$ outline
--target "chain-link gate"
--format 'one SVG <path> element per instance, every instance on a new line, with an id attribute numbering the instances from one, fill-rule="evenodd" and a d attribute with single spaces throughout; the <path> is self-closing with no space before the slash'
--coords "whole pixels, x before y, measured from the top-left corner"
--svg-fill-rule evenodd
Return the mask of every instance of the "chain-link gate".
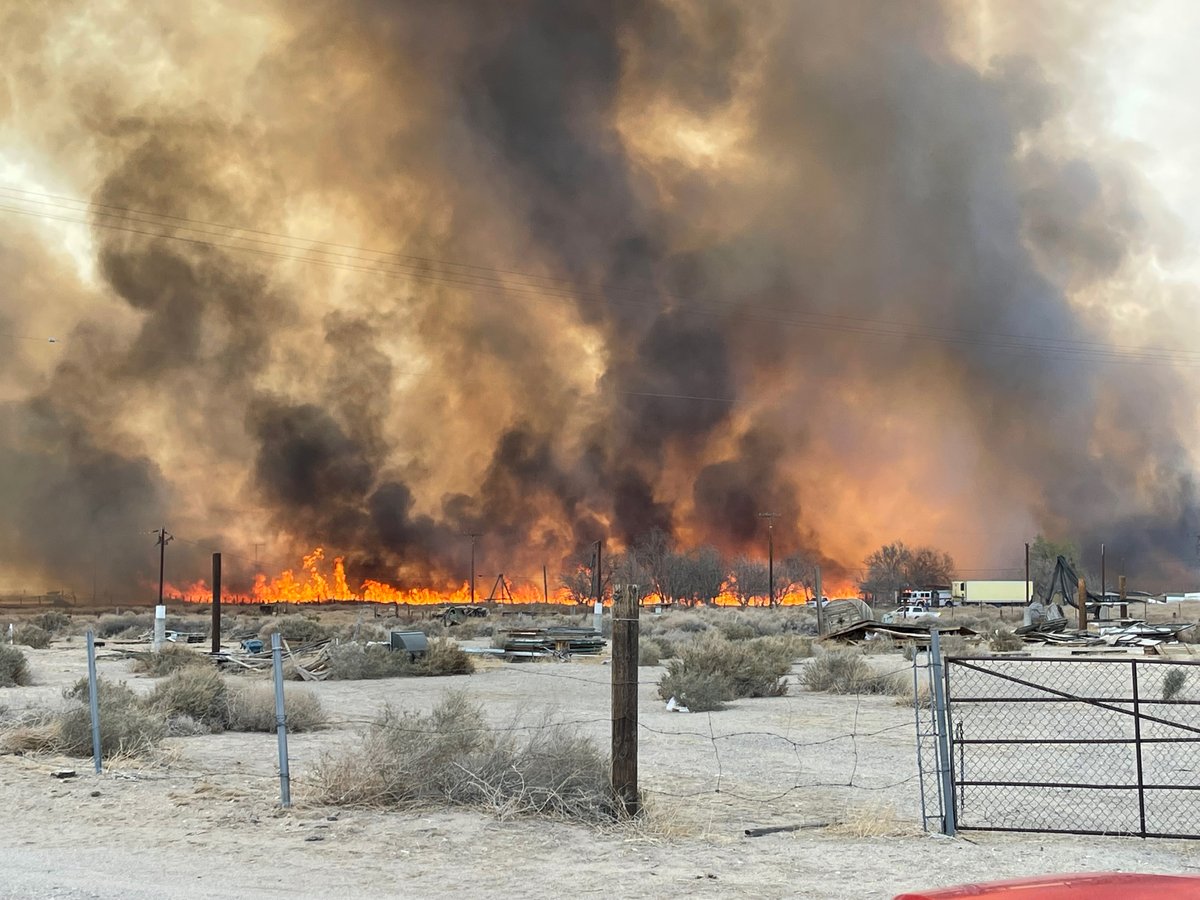
<path id="1" fill-rule="evenodd" d="M 1200 837 L 1200 661 L 1113 659 L 946 658 L 945 662 L 946 716 L 953 798 L 951 824 L 961 829 L 1135 835 L 1146 837 Z M 920 747 L 922 713 L 918 702 L 918 743 Z M 928 723 L 936 723 L 935 711 L 928 712 Z"/>

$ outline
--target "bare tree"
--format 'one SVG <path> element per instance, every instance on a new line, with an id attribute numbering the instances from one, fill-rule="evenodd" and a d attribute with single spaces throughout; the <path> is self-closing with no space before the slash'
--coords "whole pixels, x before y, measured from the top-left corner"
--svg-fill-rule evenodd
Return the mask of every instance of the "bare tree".
<path id="1" fill-rule="evenodd" d="M 911 587 L 940 584 L 947 584 L 951 581 L 954 569 L 953 559 L 949 554 L 927 547 L 922 547 L 912 552 L 905 568 L 905 578 L 906 586 Z"/>
<path id="2" fill-rule="evenodd" d="M 730 586 L 739 603 L 743 608 L 749 605 L 752 598 L 759 598 L 767 596 L 769 592 L 769 569 L 765 563 L 742 556 L 735 560 L 731 570 L 732 580 Z"/>
<path id="3" fill-rule="evenodd" d="M 719 551 L 715 547 L 705 546 L 684 554 L 674 554 L 672 560 L 672 590 L 676 599 L 687 601 L 692 605 L 712 603 L 722 591 L 727 579 L 726 565 Z"/>
<path id="4" fill-rule="evenodd" d="M 564 571 L 560 574 L 560 581 L 573 601 L 579 604 L 587 604 L 592 600 L 595 557 L 593 548 L 588 546 L 567 560 Z M 601 565 L 601 597 L 607 596 L 611 587 L 614 565 L 612 555 L 602 554 Z"/>
<path id="5" fill-rule="evenodd" d="M 632 552 L 644 574 L 647 584 L 643 586 L 643 596 L 651 592 L 657 593 L 663 601 L 670 602 L 676 599 L 672 576 L 677 574 L 677 555 L 674 551 L 673 542 L 669 535 L 661 529 L 656 528 L 640 538 L 634 545 Z"/>
<path id="6" fill-rule="evenodd" d="M 806 553 L 801 552 L 789 556 L 780 561 L 776 566 L 777 596 L 782 597 L 792 593 L 802 592 L 807 600 L 811 600 L 815 589 L 816 575 L 818 563 L 816 558 Z"/>
<path id="7" fill-rule="evenodd" d="M 906 571 L 911 558 L 911 551 L 900 541 L 882 547 L 865 559 L 866 574 L 859 585 L 862 591 L 876 601 L 894 602 L 898 599 L 899 593 L 906 585 Z"/>

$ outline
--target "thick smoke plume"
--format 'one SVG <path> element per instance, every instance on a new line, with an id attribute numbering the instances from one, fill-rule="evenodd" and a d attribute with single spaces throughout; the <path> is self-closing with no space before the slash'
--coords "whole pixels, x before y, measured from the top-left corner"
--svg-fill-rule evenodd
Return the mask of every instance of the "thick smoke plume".
<path id="1" fill-rule="evenodd" d="M 1084 14 L 1056 8 L 1065 39 L 1043 26 L 1029 53 L 973 58 L 962 41 L 969 12 L 952 3 L 521 2 L 473 4 L 259 0 L 149 13 L 140 3 L 58 0 L 0 12 L 0 342 L 0 576 L 117 593 L 154 579 L 157 561 L 149 531 L 164 524 L 179 535 L 177 581 L 204 576 L 204 547 L 280 564 L 319 544 L 346 556 L 352 574 L 407 584 L 460 583 L 473 531 L 490 571 L 533 574 L 603 537 L 619 547 L 658 527 L 686 546 L 713 543 L 730 552 L 762 552 L 764 511 L 777 512 L 776 541 L 852 570 L 875 545 L 895 537 L 943 546 L 975 570 L 1017 564 L 1021 542 L 1037 532 L 1112 546 L 1148 581 L 1177 578 L 1191 562 L 1200 516 L 1195 480 L 1194 354 L 1129 350 L 1174 346 L 1197 306 L 1146 275 L 1169 233 L 1153 197 L 1115 150 L 1071 137 L 1070 112 L 1089 101 L 1071 75 Z"/>

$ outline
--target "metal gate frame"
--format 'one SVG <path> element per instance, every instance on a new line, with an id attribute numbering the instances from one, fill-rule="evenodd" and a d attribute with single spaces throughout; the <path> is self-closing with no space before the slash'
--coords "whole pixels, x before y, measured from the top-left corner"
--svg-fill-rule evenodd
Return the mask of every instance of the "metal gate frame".
<path id="1" fill-rule="evenodd" d="M 1144 761 L 1147 746 L 1171 744 L 1195 744 L 1200 753 L 1200 717 L 1191 723 L 1168 718 L 1145 709 L 1200 707 L 1199 699 L 1152 699 L 1139 684 L 1139 669 L 1162 680 L 1169 667 L 1195 674 L 1194 683 L 1200 684 L 1200 660 L 1128 658 L 963 656 L 944 659 L 945 733 L 950 748 L 946 758 L 950 774 L 949 831 L 962 830 L 1087 834 L 1091 835 L 1118 834 L 1165 838 L 1200 838 L 1200 822 L 1196 833 L 1157 829 L 1147 818 L 1146 799 L 1148 793 L 1173 791 L 1200 792 L 1200 774 L 1193 783 L 1164 783 L 1148 778 Z M 1137 829 L 1104 830 L 1068 827 L 972 825 L 964 813 L 968 788 L 1083 790 L 1136 793 Z M 1134 777 L 1132 782 L 1088 780 L 1070 781 L 967 779 L 964 774 L 964 757 L 968 747 L 995 746 L 1004 750 L 1025 745 L 1114 746 L 1132 748 Z M 1028 705 L 1043 703 L 1079 704 L 1132 719 L 1132 736 L 1084 737 L 1070 734 L 1039 737 L 1000 737 L 974 738 L 963 736 L 962 719 L 955 715 L 955 706 L 974 704 Z M 1106 667 L 1111 671 L 1129 667 L 1129 696 L 1085 696 L 995 669 L 998 664 L 1019 670 L 1023 664 L 1074 667 Z M 1007 696 L 966 696 L 955 693 L 954 671 L 978 673 L 1015 687 Z M 1144 734 L 1144 725 L 1164 727 L 1170 734 L 1150 736 Z M 1021 696 L 1019 688 L 1032 689 L 1038 696 Z M 1069 727 L 1071 716 L 1062 716 L 1060 724 Z M 932 652 L 931 670 L 940 662 Z"/>

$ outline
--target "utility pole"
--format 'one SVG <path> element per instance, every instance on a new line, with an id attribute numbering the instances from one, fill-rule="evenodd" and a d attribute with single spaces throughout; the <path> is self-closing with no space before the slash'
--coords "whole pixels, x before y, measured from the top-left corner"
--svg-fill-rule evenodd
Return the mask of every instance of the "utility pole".
<path id="1" fill-rule="evenodd" d="M 627 585 L 614 588 L 611 680 L 612 690 L 611 715 L 612 723 L 611 732 L 612 787 L 619 806 L 618 812 L 626 817 L 638 814 L 640 802 L 638 791 L 638 692 L 639 616 L 640 608 L 637 585 Z"/>
<path id="2" fill-rule="evenodd" d="M 542 565 L 543 572 L 543 581 L 544 601 L 547 605 L 549 603 L 548 592 L 548 576 L 546 563 Z"/>
<path id="3" fill-rule="evenodd" d="M 769 607 L 773 608 L 775 604 L 774 577 L 773 558 L 773 523 L 774 519 L 780 516 L 776 513 L 758 513 L 759 517 L 767 520 L 768 528 L 768 551 L 769 583 Z"/>
<path id="4" fill-rule="evenodd" d="M 256 576 L 259 572 L 259 548 L 266 545 L 263 542 L 253 543 L 254 553 L 254 568 Z"/>
<path id="5" fill-rule="evenodd" d="M 602 541 L 597 540 L 594 546 L 593 565 L 593 581 L 592 585 L 594 602 L 593 613 L 593 628 L 598 634 L 602 634 L 603 596 L 603 582 L 601 573 L 602 555 Z"/>
<path id="6" fill-rule="evenodd" d="M 825 635 L 825 624 L 823 604 L 823 592 L 821 568 L 818 564 L 815 568 L 815 588 L 817 607 L 817 620 L 818 636 Z"/>
<path id="7" fill-rule="evenodd" d="M 212 595 L 211 614 L 212 618 L 211 629 L 211 651 L 214 655 L 220 652 L 221 624 L 221 584 L 222 564 L 220 552 L 213 552 L 212 557 Z"/>
<path id="8" fill-rule="evenodd" d="M 1028 606 L 1031 600 L 1030 591 L 1030 546 L 1029 542 L 1025 542 L 1025 582 L 1026 604 Z"/>
<path id="9" fill-rule="evenodd" d="M 1105 544 L 1101 543 L 1100 547 L 1101 555 L 1101 597 L 1103 603 L 1107 603 L 1106 581 L 1105 562 L 1106 557 L 1105 548 Z"/>
<path id="10" fill-rule="evenodd" d="M 168 534 L 163 526 L 157 532 L 158 537 L 157 543 L 160 549 L 160 568 L 158 592 L 158 600 L 155 613 L 152 648 L 156 653 L 160 650 L 165 637 L 165 628 L 166 610 L 163 597 L 165 577 L 165 546 L 174 539 L 172 535 Z"/>
<path id="11" fill-rule="evenodd" d="M 476 597 L 476 572 L 475 568 L 476 558 L 476 542 L 481 533 L 465 533 L 471 539 L 471 557 L 470 580 L 470 603 L 473 607 Z"/>

